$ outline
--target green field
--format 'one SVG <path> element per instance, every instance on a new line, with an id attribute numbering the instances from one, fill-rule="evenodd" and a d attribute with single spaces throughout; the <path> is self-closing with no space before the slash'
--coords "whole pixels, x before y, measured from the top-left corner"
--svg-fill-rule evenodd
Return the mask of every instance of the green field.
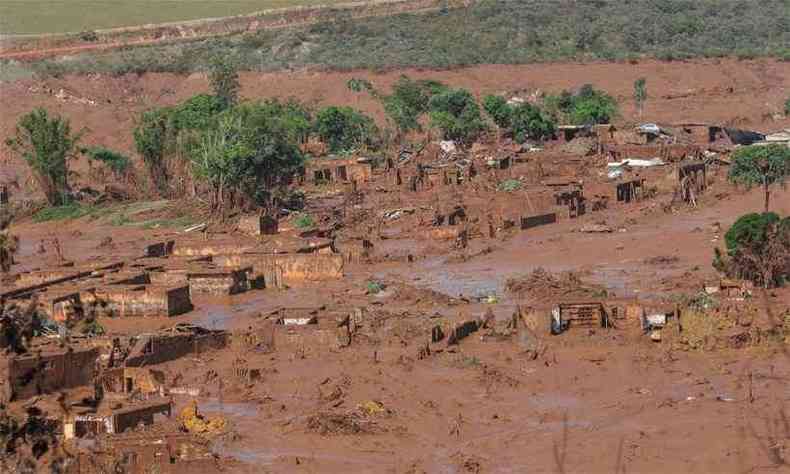
<path id="1" fill-rule="evenodd" d="M 0 0 L 0 34 L 24 34 L 63 33 L 156 23 L 188 20 L 244 14 L 266 9 L 308 5 L 339 3 L 339 0 Z"/>

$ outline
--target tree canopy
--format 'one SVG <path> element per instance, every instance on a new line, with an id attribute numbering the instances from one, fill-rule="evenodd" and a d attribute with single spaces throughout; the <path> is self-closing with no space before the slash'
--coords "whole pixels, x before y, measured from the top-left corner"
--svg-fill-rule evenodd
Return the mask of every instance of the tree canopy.
<path id="1" fill-rule="evenodd" d="M 440 130 L 444 139 L 451 140 L 466 144 L 471 143 L 487 128 L 481 114 L 479 105 L 470 92 L 464 89 L 447 89 L 431 97 L 428 105 L 430 112 L 431 125 Z"/>

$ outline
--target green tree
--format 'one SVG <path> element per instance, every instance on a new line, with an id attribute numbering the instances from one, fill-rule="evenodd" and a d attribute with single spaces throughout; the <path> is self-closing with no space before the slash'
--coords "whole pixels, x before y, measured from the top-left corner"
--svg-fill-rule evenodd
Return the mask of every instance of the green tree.
<path id="1" fill-rule="evenodd" d="M 787 278 L 790 271 L 790 218 L 781 218 L 775 213 L 766 212 L 762 214 L 754 213 L 743 215 L 732 225 L 725 235 L 728 261 L 724 259 L 718 251 L 716 257 L 717 267 L 734 276 L 749 279 L 762 286 L 770 287 L 782 284 Z"/>
<path id="2" fill-rule="evenodd" d="M 634 97 L 637 108 L 639 112 L 639 117 L 642 118 L 644 109 L 645 102 L 647 101 L 648 97 L 645 78 L 639 78 L 634 83 Z"/>
<path id="3" fill-rule="evenodd" d="M 239 93 L 241 87 L 239 79 L 238 67 L 235 61 L 227 56 L 215 56 L 211 62 L 209 70 L 209 80 L 215 96 L 219 99 L 224 109 L 237 104 Z"/>
<path id="4" fill-rule="evenodd" d="M 21 117 L 17 123 L 14 136 L 6 140 L 6 145 L 15 152 L 22 156 L 29 166 L 46 197 L 49 204 L 53 206 L 59 206 L 65 204 L 68 200 L 69 187 L 68 180 L 68 160 L 74 157 L 78 149 L 78 144 L 83 132 L 73 133 L 68 119 L 57 116 L 50 117 L 46 110 L 42 108 L 38 108 Z"/>
<path id="5" fill-rule="evenodd" d="M 524 143 L 527 139 L 544 140 L 551 138 L 554 134 L 556 130 L 556 124 L 549 114 L 544 113 L 541 109 L 534 105 L 528 103 L 524 103 L 513 106 L 511 117 L 511 126 L 515 141 L 519 143 Z"/>
<path id="6" fill-rule="evenodd" d="M 168 184 L 169 178 L 167 170 L 166 153 L 168 142 L 168 135 L 171 109 L 164 108 L 162 109 L 154 109 L 143 112 L 133 133 L 136 150 L 140 155 L 159 194 L 163 196 L 168 194 Z"/>
<path id="7" fill-rule="evenodd" d="M 495 95 L 488 95 L 483 98 L 482 104 L 484 109 L 494 122 L 500 129 L 508 129 L 511 127 L 512 109 L 504 97 Z"/>
<path id="8" fill-rule="evenodd" d="M 349 107 L 329 106 L 319 111 L 316 116 L 314 127 L 316 132 L 320 138 L 329 148 L 333 152 L 348 151 L 365 146 L 375 146 L 378 140 L 379 132 L 373 120 L 369 117 Z"/>
<path id="9" fill-rule="evenodd" d="M 401 75 L 392 88 L 392 92 L 388 95 L 383 94 L 368 81 L 363 79 L 353 78 L 347 82 L 347 87 L 351 90 L 357 92 L 366 91 L 381 103 L 388 118 L 395 127 L 399 138 L 411 131 L 421 131 L 420 117 L 428 111 L 428 104 L 431 97 L 440 92 L 446 90 L 446 86 L 437 81 L 423 80 L 413 80 L 405 75 Z"/>
<path id="10" fill-rule="evenodd" d="M 243 104 L 224 112 L 218 117 L 214 126 L 202 132 L 197 146 L 191 150 L 190 157 L 195 177 L 201 182 L 206 183 L 211 189 L 210 198 L 212 209 L 223 212 L 244 202 L 258 206 L 267 204 L 274 188 L 287 182 L 302 163 L 302 157 L 295 140 L 289 136 L 287 113 L 277 116 L 272 112 L 272 103 L 258 104 Z"/>
<path id="11" fill-rule="evenodd" d="M 770 186 L 778 184 L 783 186 L 790 173 L 790 148 L 778 144 L 765 146 L 751 146 L 739 148 L 734 154 L 728 175 L 729 180 L 734 183 L 744 185 L 748 187 L 762 185 L 765 197 L 764 202 L 764 211 L 768 213 L 770 197 Z"/>
<path id="12" fill-rule="evenodd" d="M 529 103 L 510 105 L 503 97 L 489 95 L 484 98 L 483 107 L 500 129 L 505 129 L 512 133 L 514 139 L 519 143 L 523 143 L 528 139 L 544 140 L 553 136 L 556 130 L 556 124 L 551 116 L 543 111 L 538 107 Z"/>
<path id="13" fill-rule="evenodd" d="M 443 139 L 456 141 L 463 144 L 468 144 L 474 141 L 482 132 L 486 130 L 486 126 L 481 115 L 480 107 L 470 92 L 464 89 L 448 89 L 433 96 L 430 100 L 428 106 L 432 126 L 441 130 Z"/>
<path id="14" fill-rule="evenodd" d="M 618 115 L 618 106 L 616 100 L 604 92 L 596 90 L 591 84 L 585 84 L 575 93 L 564 91 L 559 95 L 547 97 L 545 103 L 547 109 L 567 123 L 578 125 L 587 125 L 608 123 Z"/>

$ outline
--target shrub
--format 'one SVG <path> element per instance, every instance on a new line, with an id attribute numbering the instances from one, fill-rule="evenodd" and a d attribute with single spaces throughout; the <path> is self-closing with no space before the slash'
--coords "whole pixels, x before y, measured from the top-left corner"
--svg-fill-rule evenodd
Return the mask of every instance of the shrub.
<path id="1" fill-rule="evenodd" d="M 68 119 L 57 116 L 50 117 L 45 109 L 38 108 L 20 118 L 16 126 L 15 135 L 7 140 L 6 144 L 15 152 L 21 155 L 31 169 L 47 199 L 48 203 L 53 206 L 58 206 L 67 202 L 69 190 L 68 179 L 68 160 L 74 157 L 82 132 L 73 133 Z"/>
<path id="2" fill-rule="evenodd" d="M 370 294 L 374 295 L 379 293 L 384 290 L 385 286 L 381 283 L 376 281 L 368 281 L 366 285 L 367 293 Z"/>
<path id="3" fill-rule="evenodd" d="M 488 95 L 483 98 L 483 107 L 486 112 L 492 119 L 496 125 L 502 129 L 509 129 L 511 125 L 511 121 L 512 109 L 503 96 Z"/>
<path id="4" fill-rule="evenodd" d="M 790 117 L 790 97 L 788 97 L 784 104 L 784 112 L 785 116 Z"/>

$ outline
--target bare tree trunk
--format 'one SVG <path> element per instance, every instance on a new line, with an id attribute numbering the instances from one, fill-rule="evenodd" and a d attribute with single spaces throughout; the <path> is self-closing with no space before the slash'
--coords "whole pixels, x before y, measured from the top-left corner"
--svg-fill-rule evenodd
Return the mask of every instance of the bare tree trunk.
<path id="1" fill-rule="evenodd" d="M 767 179 L 764 179 L 764 191 L 765 195 L 764 208 L 764 212 L 768 213 L 769 209 L 770 194 L 769 185 Z"/>

